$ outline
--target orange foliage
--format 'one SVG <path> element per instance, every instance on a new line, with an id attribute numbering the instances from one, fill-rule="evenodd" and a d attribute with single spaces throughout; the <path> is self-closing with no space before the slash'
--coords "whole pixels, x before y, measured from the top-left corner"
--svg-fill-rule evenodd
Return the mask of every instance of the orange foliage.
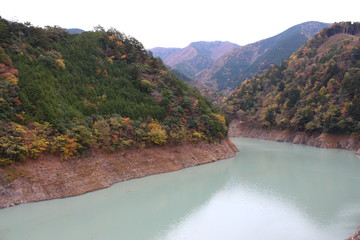
<path id="1" fill-rule="evenodd" d="M 9 72 L 7 72 L 0 75 L 10 82 L 15 85 L 19 84 L 18 83 L 18 78 L 16 76 Z"/>
<path id="2" fill-rule="evenodd" d="M 125 125 L 132 123 L 131 122 L 131 120 L 128 116 L 127 118 L 123 118 L 122 120 L 122 124 Z"/>
<path id="3" fill-rule="evenodd" d="M 103 75 L 104 77 L 108 77 L 109 75 L 106 69 L 103 70 Z"/>
<path id="4" fill-rule="evenodd" d="M 23 103 L 21 101 L 17 96 L 14 100 L 15 104 L 20 105 Z"/>

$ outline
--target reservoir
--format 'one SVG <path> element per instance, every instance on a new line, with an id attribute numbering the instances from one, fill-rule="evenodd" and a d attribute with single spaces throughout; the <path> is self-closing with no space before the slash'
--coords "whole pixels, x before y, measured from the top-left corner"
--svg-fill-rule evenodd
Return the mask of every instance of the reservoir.
<path id="1" fill-rule="evenodd" d="M 277 240 L 342 240 L 352 235 L 360 224 L 360 158 L 350 151 L 331 149 L 323 149 L 306 146 L 244 138 L 232 138 L 240 152 L 233 158 L 169 173 L 156 175 L 115 184 L 109 188 L 74 197 L 26 204 L 0 210 L 0 240 L 121 240 L 262 240 L 266 239 Z"/>

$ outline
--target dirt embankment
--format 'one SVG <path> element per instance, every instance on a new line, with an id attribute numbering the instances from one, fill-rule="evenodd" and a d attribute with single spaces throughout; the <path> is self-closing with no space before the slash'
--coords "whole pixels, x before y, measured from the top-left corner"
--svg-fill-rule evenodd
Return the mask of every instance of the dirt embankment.
<path id="1" fill-rule="evenodd" d="M 93 151 L 84 157 L 65 161 L 61 161 L 58 157 L 52 156 L 43 156 L 39 159 L 16 164 L 12 166 L 0 170 L 0 208 L 6 207 L 23 203 L 73 196 L 108 187 L 115 183 L 131 179 L 167 172 L 175 171 L 184 168 L 212 162 L 217 160 L 229 158 L 234 156 L 238 150 L 235 145 L 228 140 L 223 140 L 222 142 L 213 144 L 203 143 L 189 144 L 191 143 L 167 146 L 157 146 L 141 149 L 133 149 L 115 153 L 105 153 L 97 151 Z"/>
<path id="2" fill-rule="evenodd" d="M 345 240 L 360 240 L 360 227 L 359 227 L 356 233 L 351 237 Z"/>
<path id="3" fill-rule="evenodd" d="M 360 154 L 360 136 L 345 135 L 319 134 L 313 134 L 302 132 L 295 132 L 286 130 L 272 129 L 265 129 L 248 123 L 244 123 L 237 120 L 233 120 L 230 125 L 229 130 L 229 137 L 244 137 L 257 138 L 267 140 L 277 141 L 284 142 L 291 142 L 297 144 L 304 144 L 306 145 L 324 148 L 338 148 L 350 150 L 357 151 L 357 154 Z"/>

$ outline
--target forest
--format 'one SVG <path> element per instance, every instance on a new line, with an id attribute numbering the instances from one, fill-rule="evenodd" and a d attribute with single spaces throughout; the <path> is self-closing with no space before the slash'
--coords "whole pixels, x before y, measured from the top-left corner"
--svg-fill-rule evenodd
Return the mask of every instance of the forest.
<path id="1" fill-rule="evenodd" d="M 266 128 L 276 128 L 313 133 L 354 134 L 360 134 L 360 23 L 342 22 L 323 29 L 279 66 L 273 66 L 265 73 L 244 81 L 242 85 L 237 88 L 223 105 L 223 109 L 230 117 L 253 123 Z"/>
<path id="2" fill-rule="evenodd" d="M 85 153 L 92 148 L 112 152 L 131 147 L 141 147 L 176 143 L 188 141 L 192 142 L 205 141 L 214 142 L 227 136 L 227 120 L 196 90 L 192 89 L 167 70 L 161 60 L 152 56 L 139 41 L 113 28 L 106 30 L 99 26 L 90 31 L 79 34 L 71 34 L 57 26 L 41 28 L 33 26 L 29 22 L 23 23 L 11 22 L 0 17 L 0 165 L 4 166 L 16 161 L 23 161 L 27 159 L 35 159 L 44 153 L 60 155 L 64 161 Z"/>

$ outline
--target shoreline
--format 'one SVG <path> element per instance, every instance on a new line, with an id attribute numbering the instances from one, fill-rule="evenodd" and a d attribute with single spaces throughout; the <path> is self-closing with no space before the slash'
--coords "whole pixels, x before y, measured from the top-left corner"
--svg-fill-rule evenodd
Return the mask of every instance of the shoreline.
<path id="1" fill-rule="evenodd" d="M 59 157 L 51 155 L 45 155 L 36 160 L 29 160 L 23 163 L 17 163 L 5 168 L 0 168 L 0 208 L 4 208 L 25 203 L 62 198 L 80 195 L 89 192 L 109 187 L 115 183 L 156 174 L 176 171 L 185 168 L 195 166 L 233 157 L 239 151 L 229 139 L 225 139 L 220 142 L 210 144 L 205 142 L 193 143 L 183 143 L 175 145 L 156 146 L 148 147 L 141 149 L 130 149 L 114 153 L 107 153 L 93 150 L 83 157 L 61 161 Z"/>
<path id="2" fill-rule="evenodd" d="M 273 128 L 267 129 L 262 128 L 258 126 L 251 124 L 242 122 L 238 120 L 233 120 L 230 124 L 228 137 L 245 137 L 282 142 L 290 142 L 296 144 L 302 144 L 322 148 L 333 148 L 351 150 L 360 155 L 360 135 L 357 136 L 353 135 L 340 135 L 321 133 L 314 133 L 314 134 L 303 132 L 296 132 L 288 130 L 282 130 Z"/>

